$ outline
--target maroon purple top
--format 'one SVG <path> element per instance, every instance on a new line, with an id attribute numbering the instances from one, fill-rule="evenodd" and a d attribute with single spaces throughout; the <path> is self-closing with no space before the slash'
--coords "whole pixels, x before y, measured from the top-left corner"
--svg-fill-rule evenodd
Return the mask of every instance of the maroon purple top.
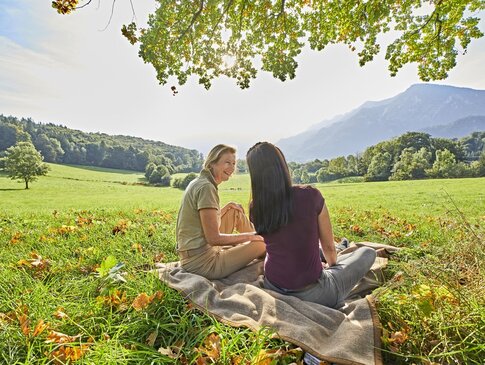
<path id="1" fill-rule="evenodd" d="M 285 226 L 272 233 L 263 235 L 266 244 L 265 275 L 269 281 L 280 288 L 296 290 L 315 282 L 319 279 L 322 271 L 322 264 L 319 253 L 319 240 L 318 217 L 324 205 L 324 199 L 319 190 L 310 186 L 292 186 L 292 217 L 289 223 Z"/>

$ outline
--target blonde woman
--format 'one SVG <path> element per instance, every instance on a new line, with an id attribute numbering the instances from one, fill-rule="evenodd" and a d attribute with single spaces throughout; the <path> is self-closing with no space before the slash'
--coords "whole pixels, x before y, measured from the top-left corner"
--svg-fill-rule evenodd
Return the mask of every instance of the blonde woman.
<path id="1" fill-rule="evenodd" d="M 228 180 L 235 171 L 236 161 L 236 149 L 220 143 L 209 152 L 199 177 L 195 179 L 189 184 L 184 193 L 178 215 L 176 229 L 177 247 L 182 268 L 190 272 L 195 273 L 210 279 L 223 278 L 245 266 L 254 259 L 262 256 L 265 252 L 265 246 L 262 236 L 256 234 L 241 205 L 231 202 L 221 209 L 218 191 L 218 186 L 223 182 Z"/>

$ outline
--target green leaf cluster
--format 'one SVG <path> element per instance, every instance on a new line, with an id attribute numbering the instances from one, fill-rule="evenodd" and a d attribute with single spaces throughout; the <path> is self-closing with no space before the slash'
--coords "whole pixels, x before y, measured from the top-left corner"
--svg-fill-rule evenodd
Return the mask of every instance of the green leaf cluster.
<path id="1" fill-rule="evenodd" d="M 188 1 L 158 0 L 158 9 L 149 17 L 148 28 L 137 30 L 133 23 L 123 28 L 123 33 L 131 43 L 140 42 L 139 56 L 146 62 L 154 65 L 159 83 L 164 84 L 174 76 L 182 86 L 192 74 L 198 77 L 199 83 L 209 90 L 214 79 L 224 75 L 235 80 L 238 86 L 244 89 L 249 87 L 251 79 L 255 79 L 258 67 L 282 81 L 294 78 L 298 65 L 297 58 L 305 44 L 314 50 L 322 50 L 330 44 L 342 43 L 356 52 L 361 66 L 372 60 L 381 51 L 380 35 L 392 31 L 396 38 L 387 45 L 385 56 L 391 76 L 395 76 L 405 64 L 417 63 L 419 76 L 423 81 L 445 79 L 449 70 L 456 66 L 456 57 L 460 52 L 465 53 L 472 39 L 482 37 L 483 33 L 478 27 L 480 19 L 476 14 L 485 8 L 485 0 L 422 1 L 418 0 L 359 1 L 297 0 L 202 0 Z"/>

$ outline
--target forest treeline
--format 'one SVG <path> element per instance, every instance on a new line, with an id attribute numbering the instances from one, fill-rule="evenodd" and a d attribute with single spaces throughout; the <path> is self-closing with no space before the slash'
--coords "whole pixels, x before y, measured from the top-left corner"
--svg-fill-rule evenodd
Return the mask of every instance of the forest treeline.
<path id="1" fill-rule="evenodd" d="M 162 166 L 171 174 L 179 172 L 200 172 L 203 160 L 203 155 L 197 151 L 170 145 L 157 141 L 148 140 L 136 137 L 117 135 L 110 135 L 102 133 L 88 133 L 49 123 L 37 123 L 29 118 L 18 119 L 17 117 L 0 115 L 0 153 L 20 141 L 31 141 L 35 147 L 44 157 L 44 161 L 54 163 L 84 165 L 139 171 L 145 171 L 148 164 L 154 164 L 158 166 Z"/>
<path id="2" fill-rule="evenodd" d="M 362 153 L 354 155 L 342 156 L 331 159 L 317 159 L 304 163 L 288 162 L 294 183 L 311 183 L 331 181 L 346 178 L 351 179 L 355 177 L 359 180 L 374 181 L 423 179 L 424 178 L 443 178 L 476 177 L 485 176 L 485 132 L 475 132 L 468 136 L 458 139 L 434 138 L 427 133 L 417 132 L 408 132 L 396 138 L 384 141 L 369 147 Z M 238 171 L 247 173 L 247 167 L 244 160 L 238 160 Z"/>
<path id="3" fill-rule="evenodd" d="M 381 142 L 366 149 L 363 153 L 321 160 L 317 159 L 304 163 L 289 162 L 293 180 L 297 183 L 309 183 L 324 182 L 346 178 L 356 178 L 367 181 L 403 180 L 429 178 L 485 177 L 485 132 L 475 132 L 468 136 L 458 139 L 435 138 L 424 132 L 408 132 L 398 137 Z M 49 123 L 45 124 L 35 122 L 30 119 L 20 119 L 10 116 L 0 115 L 0 153 L 20 141 L 30 141 L 40 153 L 46 162 L 95 166 L 138 171 L 143 171 L 150 184 L 170 185 L 172 174 L 179 172 L 199 172 L 203 162 L 203 155 L 197 151 L 140 138 L 120 135 L 115 136 L 99 133 L 88 133 Z M 238 160 L 238 171 L 247 172 L 245 160 Z M 190 180 L 179 179 L 176 186 L 183 188 Z M 196 175 L 190 174 L 191 179 Z"/>

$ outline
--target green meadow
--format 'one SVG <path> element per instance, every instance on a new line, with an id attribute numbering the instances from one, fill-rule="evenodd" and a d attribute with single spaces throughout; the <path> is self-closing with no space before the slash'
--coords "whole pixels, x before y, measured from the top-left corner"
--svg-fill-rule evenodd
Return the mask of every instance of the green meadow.
<path id="1" fill-rule="evenodd" d="M 182 190 L 145 186 L 142 173 L 86 167 L 50 164 L 50 174 L 30 184 L 30 189 L 25 190 L 23 184 L 0 177 L 0 364 L 174 364 L 280 364 L 301 363 L 302 351 L 292 345 L 273 338 L 269 328 L 255 333 L 248 330 L 228 327 L 197 311 L 180 295 L 163 284 L 149 271 L 156 263 L 176 260 L 175 243 L 175 221 Z M 385 364 L 482 364 L 485 357 L 485 256 L 483 245 L 485 234 L 485 178 L 363 183 L 341 183 L 317 184 L 327 201 L 336 238 L 346 237 L 354 241 L 376 241 L 403 248 L 390 261 L 386 275 L 388 282 L 374 293 L 382 326 L 383 355 Z M 219 186 L 222 203 L 236 201 L 246 206 L 250 198 L 249 175 L 239 174 Z"/>

